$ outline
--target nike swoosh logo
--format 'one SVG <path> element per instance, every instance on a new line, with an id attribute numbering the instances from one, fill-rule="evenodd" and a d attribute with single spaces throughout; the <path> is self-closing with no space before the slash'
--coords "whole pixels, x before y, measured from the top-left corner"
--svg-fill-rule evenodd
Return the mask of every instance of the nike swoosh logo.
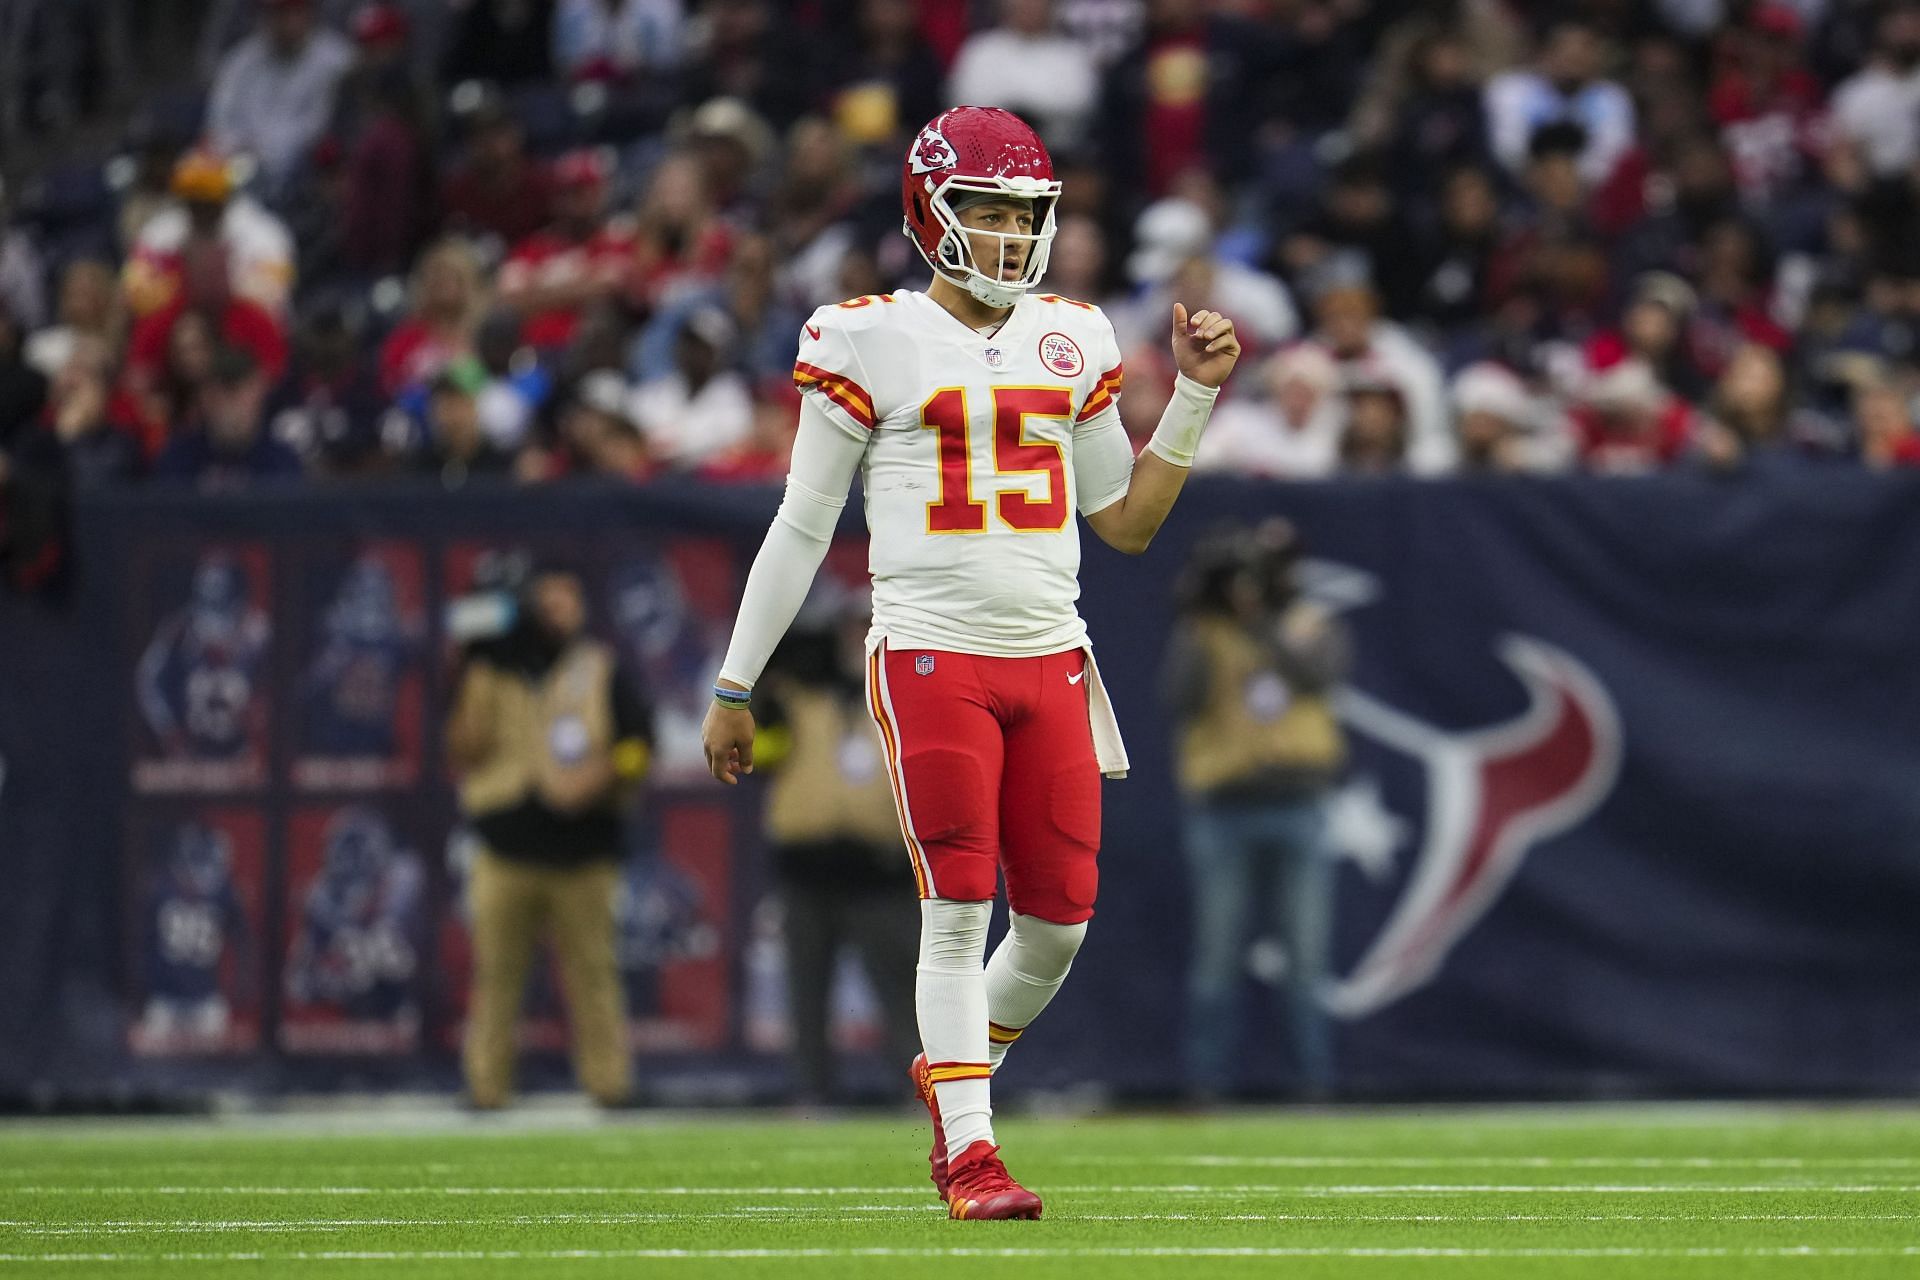
<path id="1" fill-rule="evenodd" d="M 821 330 L 810 324 L 804 324 L 803 326 L 811 339 L 818 341 L 822 335 Z"/>
<path id="2" fill-rule="evenodd" d="M 1084 669 L 1080 672 L 1069 676 L 1069 683 L 1076 685 L 1083 679 L 1086 673 Z"/>

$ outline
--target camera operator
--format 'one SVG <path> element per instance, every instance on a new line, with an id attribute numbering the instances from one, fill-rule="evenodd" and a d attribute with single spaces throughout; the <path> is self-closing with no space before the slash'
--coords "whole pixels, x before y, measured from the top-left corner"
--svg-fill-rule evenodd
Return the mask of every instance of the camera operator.
<path id="1" fill-rule="evenodd" d="M 474 624 L 490 607 L 484 596 L 456 605 L 455 634 L 487 633 L 468 644 L 446 736 L 449 754 L 460 781 L 460 804 L 480 843 L 469 881 L 474 967 L 463 1063 L 470 1102 L 483 1110 L 505 1105 L 512 1089 L 516 1027 L 535 941 L 544 935 L 552 944 L 566 991 L 577 1077 L 596 1101 L 609 1106 L 626 1103 L 632 1090 L 623 996 L 615 961 L 615 909 L 624 816 L 652 750 L 649 712 L 608 648 L 587 637 L 585 592 L 578 574 L 549 565 L 531 572 L 515 598 L 496 601 L 493 618 Z"/>
<path id="2" fill-rule="evenodd" d="M 1198 1098 L 1215 1097 L 1231 1090 L 1238 1043 L 1238 999 L 1251 941 L 1272 931 L 1285 949 L 1284 989 L 1288 1035 L 1300 1083 L 1309 1095 L 1325 1094 L 1331 1083 L 1331 1042 L 1321 997 L 1331 937 L 1333 858 L 1327 835 L 1326 802 L 1346 757 L 1344 739 L 1330 706 L 1330 693 L 1348 669 L 1349 639 L 1336 617 L 1298 595 L 1295 579 L 1300 544 L 1291 524 L 1275 518 L 1254 528 L 1221 531 L 1197 546 L 1179 582 L 1182 612 L 1169 659 L 1166 690 L 1179 728 L 1176 750 L 1177 780 L 1185 802 L 1183 831 L 1193 890 L 1195 947 L 1189 974 L 1189 1027 L 1184 1050 L 1190 1088 Z"/>

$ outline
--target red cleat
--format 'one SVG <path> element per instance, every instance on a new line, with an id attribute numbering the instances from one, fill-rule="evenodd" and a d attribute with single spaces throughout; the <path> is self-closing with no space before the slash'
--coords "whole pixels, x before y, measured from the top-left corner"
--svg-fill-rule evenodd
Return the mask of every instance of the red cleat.
<path id="1" fill-rule="evenodd" d="M 922 1053 L 914 1058 L 910 1066 L 910 1072 L 918 1097 L 926 1105 L 932 1121 L 933 1141 L 929 1156 L 930 1177 L 942 1202 L 949 1202 L 949 1166 L 944 1132 L 936 1094 L 931 1081 L 926 1056 Z"/>
<path id="2" fill-rule="evenodd" d="M 1022 1187 L 1009 1174 L 997 1154 L 999 1148 L 984 1139 L 971 1145 L 952 1162 L 949 1171 L 948 1202 L 950 1219 L 972 1220 L 1039 1219 L 1042 1214 L 1042 1201 L 1038 1196 Z"/>

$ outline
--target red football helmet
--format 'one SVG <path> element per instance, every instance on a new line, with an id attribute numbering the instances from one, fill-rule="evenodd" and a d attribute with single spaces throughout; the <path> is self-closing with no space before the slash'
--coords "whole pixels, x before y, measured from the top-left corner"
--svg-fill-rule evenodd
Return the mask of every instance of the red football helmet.
<path id="1" fill-rule="evenodd" d="M 1032 128 L 1014 114 L 998 108 L 959 106 L 942 113 L 922 128 L 909 149 L 903 167 L 904 230 L 936 273 L 960 285 L 988 306 L 1009 307 L 1036 285 L 1044 274 L 1056 228 L 1055 208 L 1060 190 L 1047 149 Z M 1033 233 L 967 231 L 955 215 L 955 195 L 980 194 L 1030 202 L 1035 219 Z M 967 234 L 997 236 L 1003 254 L 1010 242 L 1028 245 L 1023 273 L 1017 280 L 1002 280 L 999 270 L 983 271 L 973 262 Z"/>

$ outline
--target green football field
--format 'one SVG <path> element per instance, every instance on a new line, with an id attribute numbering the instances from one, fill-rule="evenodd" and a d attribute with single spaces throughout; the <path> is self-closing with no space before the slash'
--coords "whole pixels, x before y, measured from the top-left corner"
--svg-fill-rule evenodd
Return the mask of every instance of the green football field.
<path id="1" fill-rule="evenodd" d="M 1003 1119 L 999 1135 L 1013 1173 L 1047 1198 L 1043 1222 L 949 1223 L 924 1180 L 922 1128 L 908 1115 L 839 1120 L 677 1114 L 608 1120 L 552 1110 L 497 1119 L 362 1110 L 333 1117 L 124 1124 L 43 1121 L 0 1126 L 0 1276 L 559 1277 L 1243 1276 L 1332 1277 L 1920 1277 L 1920 1109 L 1680 1106 L 1380 1110 Z"/>

